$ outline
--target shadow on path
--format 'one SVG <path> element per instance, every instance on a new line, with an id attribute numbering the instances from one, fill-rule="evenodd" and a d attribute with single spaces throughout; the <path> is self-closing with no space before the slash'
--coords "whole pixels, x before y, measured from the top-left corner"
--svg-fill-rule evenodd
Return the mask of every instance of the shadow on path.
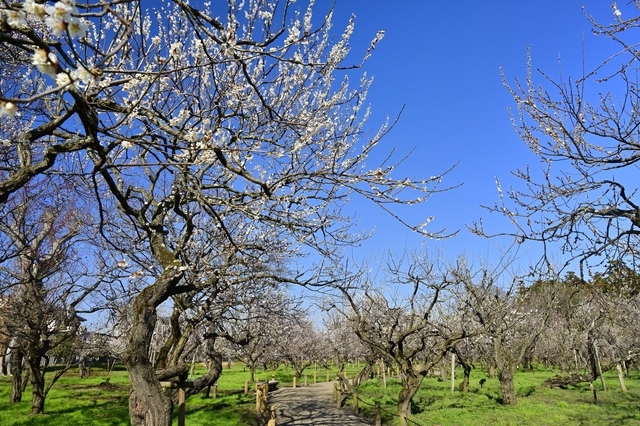
<path id="1" fill-rule="evenodd" d="M 308 425 L 319 426 L 341 425 L 346 426 L 371 426 L 373 423 L 351 413 L 346 408 L 338 409 L 333 399 L 333 382 L 314 384 L 306 387 L 288 388 L 282 388 L 270 393 L 268 404 L 275 406 L 278 426 Z"/>

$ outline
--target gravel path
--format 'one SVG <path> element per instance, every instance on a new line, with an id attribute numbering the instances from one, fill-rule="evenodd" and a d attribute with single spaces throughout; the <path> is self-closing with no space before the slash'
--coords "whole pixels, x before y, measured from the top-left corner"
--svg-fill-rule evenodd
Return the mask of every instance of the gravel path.
<path id="1" fill-rule="evenodd" d="M 338 409 L 333 399 L 333 382 L 313 384 L 309 386 L 293 388 L 285 387 L 269 393 L 268 404 L 276 406 L 277 426 L 309 425 L 318 426 L 331 426 L 335 425 L 348 426 L 371 426 L 373 423 L 353 414 L 346 408 Z"/>

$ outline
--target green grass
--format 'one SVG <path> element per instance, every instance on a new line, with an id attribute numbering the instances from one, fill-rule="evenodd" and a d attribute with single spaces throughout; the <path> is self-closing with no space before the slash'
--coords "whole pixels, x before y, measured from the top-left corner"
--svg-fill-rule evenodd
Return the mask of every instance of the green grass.
<path id="1" fill-rule="evenodd" d="M 129 424 L 128 408 L 129 384 L 127 373 L 123 367 L 116 368 L 109 376 L 103 369 L 93 367 L 91 378 L 81 379 L 77 376 L 77 370 L 70 371 L 55 384 L 46 399 L 44 415 L 33 417 L 28 416 L 31 403 L 30 385 L 25 391 L 22 402 L 15 404 L 9 403 L 11 388 L 11 377 L 0 377 L 0 425 L 31 425 L 52 426 L 75 425 L 124 425 Z M 241 366 L 230 370 L 225 370 L 223 376 L 226 380 L 220 379 L 217 399 L 203 398 L 199 395 L 188 398 L 186 405 L 187 424 L 191 426 L 206 425 L 234 426 L 255 424 L 255 397 L 251 395 L 244 395 L 244 380 L 248 379 L 249 373 L 244 373 Z M 177 418 L 174 414 L 174 423 L 177 424 Z M 105 385 L 108 376 L 109 380 Z"/>
<path id="2" fill-rule="evenodd" d="M 94 367 L 90 378 L 80 379 L 75 369 L 68 372 L 55 384 L 46 399 L 44 415 L 33 417 L 28 416 L 31 405 L 31 387 L 27 386 L 22 402 L 14 404 L 9 403 L 11 388 L 11 377 L 0 377 L 0 426 L 25 425 L 48 426 L 83 425 L 108 426 L 129 424 L 128 410 L 129 382 L 126 370 L 122 366 L 118 366 L 108 375 L 104 368 Z M 255 417 L 255 398 L 254 394 L 244 395 L 245 382 L 251 377 L 249 371 L 241 364 L 235 364 L 228 370 L 225 363 L 225 368 L 218 382 L 217 398 L 204 398 L 199 395 L 189 398 L 186 403 L 186 423 L 190 426 L 210 425 L 225 426 L 249 426 L 257 424 Z M 271 379 L 273 375 L 283 386 L 291 386 L 293 382 L 293 371 L 282 367 L 277 370 L 259 370 L 256 374 L 256 379 L 260 380 Z M 326 381 L 326 369 L 318 368 L 317 373 L 318 381 Z M 308 382 L 313 383 L 313 367 L 304 371 L 308 376 Z M 351 375 L 358 371 L 358 367 L 352 367 L 347 370 Z M 195 376 L 204 374 L 204 370 L 196 369 Z M 174 413 L 174 424 L 178 423 Z M 299 383 L 304 384 L 304 377 Z"/>
<path id="3" fill-rule="evenodd" d="M 553 372 L 542 370 L 531 372 L 520 372 L 516 374 L 515 383 L 518 404 L 514 407 L 505 407 L 500 404 L 500 392 L 498 379 L 488 379 L 481 389 L 477 381 L 486 376 L 483 372 L 475 370 L 472 374 L 469 394 L 463 394 L 457 391 L 451 396 L 449 382 L 444 383 L 435 378 L 426 378 L 414 399 L 412 420 L 421 425 L 465 425 L 518 426 L 539 425 L 640 425 L 640 376 L 636 372 L 627 379 L 628 393 L 621 393 L 615 372 L 605 374 L 607 392 L 598 392 L 599 405 L 593 404 L 593 395 L 586 383 L 566 390 L 543 388 L 539 386 L 546 378 L 553 376 Z M 395 425 L 400 423 L 394 415 L 397 410 L 397 397 L 400 390 L 400 381 L 396 379 L 389 379 L 385 390 L 377 379 L 361 386 L 359 397 L 365 402 L 359 405 L 368 415 L 373 415 L 373 402 L 378 401 L 382 405 L 384 424 Z M 598 381 L 596 389 L 600 389 Z"/>
<path id="4" fill-rule="evenodd" d="M 450 384 L 434 378 L 426 378 L 414 401 L 412 420 L 421 425 L 463 426 L 476 425 L 506 426 L 553 425 L 640 425 L 640 374 L 634 372 L 627 380 L 628 393 L 621 393 L 615 372 L 605 374 L 608 392 L 598 392 L 599 404 L 595 406 L 587 383 L 565 390 L 540 388 L 540 384 L 555 373 L 549 371 L 517 372 L 515 381 L 518 403 L 517 407 L 502 407 L 498 379 L 488 379 L 481 390 L 478 381 L 486 375 L 480 370 L 473 370 L 471 379 L 470 393 L 450 395 Z M 0 377 L 0 425 L 32 425 L 53 426 L 76 425 L 128 425 L 128 409 L 129 381 L 123 366 L 112 372 L 106 385 L 107 374 L 103 369 L 94 367 L 90 379 L 79 379 L 75 370 L 67 373 L 54 386 L 47 398 L 44 416 L 29 417 L 31 393 L 28 386 L 21 403 L 10 404 L 11 377 Z M 204 398 L 197 394 L 186 401 L 186 419 L 189 426 L 211 425 L 228 426 L 253 426 L 257 424 L 254 413 L 255 399 L 254 394 L 244 395 L 244 384 L 251 374 L 240 363 L 229 369 L 225 368 L 218 385 L 218 398 Z M 396 378 L 388 378 L 386 390 L 378 380 L 369 381 L 362 386 L 359 393 L 361 399 L 360 408 L 372 417 L 374 400 L 380 402 L 383 408 L 383 421 L 388 425 L 399 425 L 395 417 L 400 381 Z M 294 371 L 281 367 L 277 370 L 257 371 L 256 378 L 261 380 L 275 378 L 280 381 L 280 386 L 292 386 Z M 326 370 L 318 367 L 317 374 L 318 381 L 326 381 Z M 309 383 L 313 382 L 314 366 L 305 371 Z M 349 377 L 354 376 L 360 368 L 351 365 L 347 370 Z M 205 370 L 196 370 L 196 375 L 203 374 Z M 332 378 L 337 370 L 332 369 L 330 373 Z M 298 384 L 303 385 L 304 377 Z"/>

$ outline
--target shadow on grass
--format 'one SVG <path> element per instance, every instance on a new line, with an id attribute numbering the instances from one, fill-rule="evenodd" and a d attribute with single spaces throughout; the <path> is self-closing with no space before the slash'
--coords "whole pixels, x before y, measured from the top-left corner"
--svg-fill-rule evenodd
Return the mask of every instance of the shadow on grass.
<path id="1" fill-rule="evenodd" d="M 62 409 L 58 409 L 52 408 L 46 409 L 45 414 L 37 416 L 31 416 L 26 419 L 21 419 L 13 422 L 9 419 L 4 425 L 12 425 L 19 426 L 23 425 L 36 426 L 86 425 L 98 424 L 103 425 L 124 425 L 129 423 L 128 405 L 122 403 L 121 397 L 112 397 L 110 401 L 97 402 L 91 407 L 73 407 Z"/>
<path id="2" fill-rule="evenodd" d="M 191 398 L 186 401 L 186 423 L 190 425 L 217 425 L 238 424 L 250 426 L 254 426 L 258 425 L 258 420 L 255 414 L 255 398 L 251 395 L 246 395 L 241 391 L 214 399 L 210 398 Z M 174 419 L 177 419 L 177 413 L 174 411 Z"/>

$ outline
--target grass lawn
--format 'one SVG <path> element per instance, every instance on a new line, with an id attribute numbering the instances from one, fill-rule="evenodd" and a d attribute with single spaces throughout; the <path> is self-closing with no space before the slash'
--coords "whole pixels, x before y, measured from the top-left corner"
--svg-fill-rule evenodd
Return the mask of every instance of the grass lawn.
<path id="1" fill-rule="evenodd" d="M 492 426 L 565 425 L 640 425 L 640 374 L 634 372 L 627 380 L 628 393 L 621 393 L 615 372 L 605 374 L 608 392 L 598 392 L 599 404 L 595 405 L 587 384 L 564 390 L 540 388 L 540 384 L 555 373 L 544 370 L 517 373 L 515 382 L 518 399 L 517 407 L 503 407 L 500 403 L 499 385 L 497 379 L 488 379 L 481 389 L 477 381 L 486 376 L 482 370 L 473 370 L 471 380 L 470 393 L 450 395 L 450 384 L 441 382 L 435 378 L 426 378 L 414 400 L 413 415 L 411 419 L 420 425 L 488 425 Z M 53 426 L 76 425 L 128 425 L 128 406 L 129 384 L 127 374 L 123 367 L 117 367 L 109 376 L 103 368 L 94 367 L 90 379 L 77 378 L 77 370 L 70 371 L 56 383 L 47 398 L 44 416 L 29 417 L 31 395 L 29 386 L 23 396 L 23 403 L 10 404 L 11 377 L 0 377 L 0 425 L 42 425 Z M 230 369 L 225 369 L 219 381 L 217 399 L 194 396 L 186 401 L 186 423 L 190 426 L 210 425 L 223 426 L 256 426 L 254 394 L 244 395 L 244 384 L 251 374 L 240 364 L 236 364 Z M 376 400 L 382 404 L 384 424 L 399 425 L 395 416 L 400 383 L 398 379 L 388 378 L 386 390 L 378 380 L 369 381 L 361 387 L 359 394 L 361 399 L 360 408 L 368 415 L 373 415 L 373 404 Z M 256 378 L 260 380 L 276 378 L 282 386 L 292 386 L 293 371 L 281 368 L 276 371 L 257 371 Z M 326 381 L 326 370 L 318 368 L 317 381 Z M 306 370 L 309 384 L 313 382 L 314 368 Z M 356 365 L 347 370 L 352 377 L 359 369 Z M 196 369 L 196 375 L 205 373 Z M 299 384 L 303 385 L 304 377 Z"/>
<path id="2" fill-rule="evenodd" d="M 126 370 L 121 365 L 109 374 L 102 368 L 93 366 L 90 379 L 79 379 L 77 369 L 67 372 L 53 387 L 46 399 L 44 415 L 33 417 L 28 416 L 31 405 L 31 389 L 30 384 L 26 389 L 21 403 L 13 404 L 9 403 L 11 388 L 11 377 L 0 377 L 0 426 L 19 425 L 53 426 L 76 425 L 86 425 L 105 426 L 129 424 L 128 410 L 129 382 Z M 255 416 L 255 394 L 244 395 L 244 387 L 251 374 L 242 364 L 235 364 L 229 369 L 225 368 L 218 382 L 217 398 L 203 398 L 199 395 L 189 398 L 186 403 L 186 424 L 190 426 L 252 426 L 257 424 Z M 291 386 L 293 382 L 293 373 L 291 369 L 286 370 L 281 367 L 276 371 L 257 371 L 256 380 L 271 379 L 273 375 L 284 386 Z M 326 370 L 318 367 L 317 374 L 318 381 L 326 381 Z M 314 369 L 304 371 L 308 376 L 308 382 L 312 384 Z M 195 375 L 204 374 L 204 370 L 196 369 Z M 347 370 L 352 373 L 358 371 L 357 366 Z M 178 423 L 174 413 L 174 424 Z M 300 384 L 305 383 L 302 378 Z"/>
<path id="3" fill-rule="evenodd" d="M 487 380 L 481 389 L 479 380 L 486 377 L 483 371 L 474 370 L 471 377 L 470 392 L 464 395 L 458 391 L 451 395 L 449 382 L 444 383 L 435 378 L 426 378 L 414 400 L 412 421 L 420 425 L 489 425 L 493 426 L 574 425 L 640 425 L 640 376 L 636 371 L 626 381 L 628 392 L 622 394 L 615 371 L 604 374 L 608 392 L 598 391 L 598 405 L 593 404 L 593 395 L 586 383 L 565 390 L 541 388 L 539 384 L 556 373 L 546 370 L 538 370 L 531 372 L 517 372 L 515 382 L 518 404 L 514 407 L 505 407 L 500 404 L 500 392 L 497 378 Z M 380 402 L 383 410 L 383 423 L 390 425 L 400 424 L 394 415 L 397 410 L 397 397 L 400 390 L 400 380 L 389 379 L 385 390 L 378 380 L 369 381 L 361 387 L 359 395 L 363 402 L 359 405 L 367 414 L 372 415 L 374 401 Z M 595 384 L 600 391 L 600 381 Z"/>

